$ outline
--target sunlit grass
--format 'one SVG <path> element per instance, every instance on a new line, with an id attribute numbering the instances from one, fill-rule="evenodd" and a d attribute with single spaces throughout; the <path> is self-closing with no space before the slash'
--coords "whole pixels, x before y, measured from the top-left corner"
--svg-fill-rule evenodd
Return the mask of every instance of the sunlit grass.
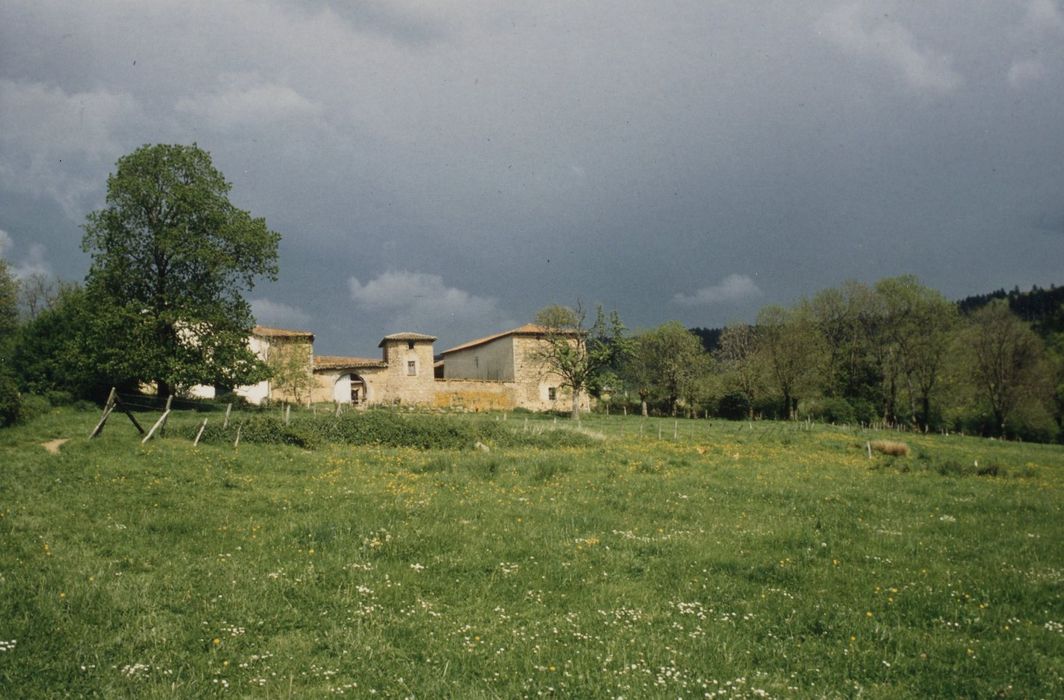
<path id="1" fill-rule="evenodd" d="M 63 410 L 0 434 L 0 693 L 15 696 L 178 696 L 583 697 L 1060 696 L 1064 691 L 1064 560 L 1061 491 L 1062 448 L 938 436 L 882 435 L 828 426 L 592 417 L 581 429 L 603 436 L 580 447 L 427 450 L 326 445 L 316 448 L 218 443 L 194 447 L 180 433 L 198 417 L 178 416 L 167 438 L 141 446 L 133 426 L 112 420 L 101 439 L 87 441 L 95 416 Z M 517 431 L 571 429 L 567 421 L 509 415 L 507 428 Z M 866 455 L 867 440 L 902 439 L 912 448 L 908 458 Z M 54 456 L 38 443 L 71 437 Z"/>

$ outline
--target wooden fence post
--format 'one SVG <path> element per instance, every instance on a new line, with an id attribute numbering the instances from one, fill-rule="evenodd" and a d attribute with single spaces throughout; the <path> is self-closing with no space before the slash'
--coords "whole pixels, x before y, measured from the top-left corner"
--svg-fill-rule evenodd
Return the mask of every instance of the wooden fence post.
<path id="1" fill-rule="evenodd" d="M 233 404 L 230 402 L 227 406 L 223 423 L 223 430 L 228 428 L 231 409 Z"/>
<path id="2" fill-rule="evenodd" d="M 164 425 L 169 415 L 170 411 L 168 408 L 151 428 L 142 440 L 142 445 L 152 438 L 156 431 L 159 430 L 162 425 Z"/>
<path id="3" fill-rule="evenodd" d="M 197 446 L 201 438 L 208 421 L 205 417 L 194 440 L 194 447 Z"/>
<path id="4" fill-rule="evenodd" d="M 96 437 L 101 433 L 109 415 L 113 411 L 116 400 L 116 388 L 112 387 L 106 401 L 99 421 L 90 434 L 89 439 Z"/>

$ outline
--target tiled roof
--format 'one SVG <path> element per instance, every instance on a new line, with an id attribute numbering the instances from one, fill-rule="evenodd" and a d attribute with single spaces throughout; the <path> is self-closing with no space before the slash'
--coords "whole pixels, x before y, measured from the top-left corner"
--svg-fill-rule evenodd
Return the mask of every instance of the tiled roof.
<path id="1" fill-rule="evenodd" d="M 576 330 L 553 330 L 538 324 L 529 323 L 514 329 L 467 342 L 444 351 L 439 354 L 444 355 L 482 345 L 509 336 L 545 336 L 552 332 L 562 335 L 567 335 L 576 336 L 580 335 L 580 331 Z"/>
<path id="2" fill-rule="evenodd" d="M 401 332 L 398 333 L 387 335 L 381 340 L 379 347 L 383 347 L 386 341 L 424 341 L 433 342 L 438 339 L 434 336 L 411 332 Z"/>
<path id="3" fill-rule="evenodd" d="M 256 325 L 252 331 L 253 335 L 264 337 L 305 337 L 314 338 L 314 334 L 309 331 L 281 329 Z"/>
<path id="4" fill-rule="evenodd" d="M 337 356 L 320 355 L 314 357 L 314 369 L 318 370 L 333 369 L 383 368 L 388 366 L 385 362 L 379 359 Z"/>

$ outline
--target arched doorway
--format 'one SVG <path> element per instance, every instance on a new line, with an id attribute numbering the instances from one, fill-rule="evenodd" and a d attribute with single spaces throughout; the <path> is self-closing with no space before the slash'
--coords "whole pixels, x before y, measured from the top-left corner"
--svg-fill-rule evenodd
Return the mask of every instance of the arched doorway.
<path id="1" fill-rule="evenodd" d="M 340 403 L 349 403 L 354 405 L 358 405 L 367 401 L 367 387 L 365 382 L 359 375 L 352 373 L 341 374 L 334 384 L 333 391 L 333 400 Z"/>

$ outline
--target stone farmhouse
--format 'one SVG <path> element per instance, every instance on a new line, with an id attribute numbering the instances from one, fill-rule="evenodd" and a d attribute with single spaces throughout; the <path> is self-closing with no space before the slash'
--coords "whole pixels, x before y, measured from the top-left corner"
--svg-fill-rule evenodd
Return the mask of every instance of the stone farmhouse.
<path id="1" fill-rule="evenodd" d="M 571 405 L 571 391 L 561 386 L 561 378 L 547 369 L 538 355 L 546 340 L 548 330 L 535 324 L 527 324 L 518 328 L 464 343 L 444 351 L 437 357 L 434 353 L 435 337 L 406 331 L 385 336 L 379 343 L 382 353 L 380 358 L 313 355 L 314 334 L 308 331 L 280 329 L 256 326 L 249 340 L 250 348 L 268 363 L 282 353 L 294 358 L 297 366 L 305 361 L 309 378 L 308 391 L 297 397 L 269 381 L 237 389 L 236 393 L 255 405 L 264 401 L 331 402 L 358 406 L 410 406 L 466 411 L 527 409 L 536 411 L 567 410 Z M 587 397 L 581 399 L 587 409 Z"/>

